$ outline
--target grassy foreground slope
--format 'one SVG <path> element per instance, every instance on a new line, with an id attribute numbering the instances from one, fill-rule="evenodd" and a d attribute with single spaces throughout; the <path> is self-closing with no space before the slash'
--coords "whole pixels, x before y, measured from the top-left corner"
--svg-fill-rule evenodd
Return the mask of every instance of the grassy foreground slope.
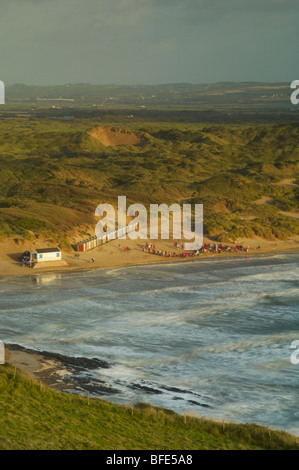
<path id="1" fill-rule="evenodd" d="M 173 412 L 141 404 L 134 407 L 120 406 L 97 399 L 88 399 L 80 396 L 56 392 L 40 384 L 9 365 L 0 365 L 0 388 L 1 392 L 0 411 L 0 450 L 29 449 L 61 449 L 65 450 L 78 449 L 116 450 L 123 449 L 127 450 L 140 449 L 152 450 L 235 449 L 280 449 L 299 450 L 299 443 L 296 437 L 281 431 L 273 431 L 263 427 L 251 424 L 238 424 L 218 423 L 200 418 L 178 416 Z"/>
<path id="2" fill-rule="evenodd" d="M 148 207 L 153 203 L 202 203 L 204 207 L 205 234 L 223 241 L 232 241 L 237 238 L 250 238 L 257 236 L 267 239 L 283 239 L 299 233 L 298 207 L 299 195 L 299 124 L 261 125 L 169 126 L 134 123 L 133 128 L 112 129 L 112 133 L 126 137 L 125 141 L 140 141 L 141 145 L 105 145 L 90 132 L 95 125 L 92 121 L 81 126 L 77 123 L 63 123 L 58 121 L 24 122 L 15 121 L 13 127 L 4 122 L 0 124 L 0 236 L 22 236 L 28 239 L 36 234 L 42 234 L 60 242 L 67 243 L 71 234 L 81 226 L 96 224 L 94 213 L 97 205 L 104 202 L 116 205 L 118 195 L 126 195 L 128 203 L 139 202 Z M 268 198 L 269 203 L 255 204 L 261 198 Z M 287 180 L 292 184 L 283 184 Z"/>

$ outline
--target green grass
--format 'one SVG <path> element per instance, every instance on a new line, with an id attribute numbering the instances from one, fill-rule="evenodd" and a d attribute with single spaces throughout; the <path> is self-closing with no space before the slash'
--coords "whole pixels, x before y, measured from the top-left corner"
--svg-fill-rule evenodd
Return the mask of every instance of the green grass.
<path id="1" fill-rule="evenodd" d="M 137 132 L 145 140 L 142 147 L 126 146 L 106 147 L 89 135 L 88 130 L 96 123 L 91 120 L 76 120 L 72 123 L 50 120 L 15 122 L 11 126 L 5 121 L 0 121 L 0 236 L 21 236 L 29 238 L 35 234 L 67 239 L 77 227 L 95 225 L 94 210 L 102 202 L 117 204 L 117 195 L 126 195 L 128 204 L 138 202 L 148 206 L 152 203 L 172 203 L 184 200 L 204 204 L 205 234 L 229 240 L 250 235 L 271 239 L 278 238 L 283 239 L 299 233 L 299 221 L 282 214 L 278 210 L 291 211 L 298 207 L 299 191 L 297 187 L 286 187 L 273 184 L 287 178 L 299 181 L 299 152 L 298 148 L 299 124 L 251 125 L 210 125 L 181 123 L 180 126 L 156 122 L 155 126 L 141 121 L 127 126 L 124 130 Z M 266 195 L 274 199 L 274 205 L 256 205 L 254 201 Z M 219 204 L 227 210 L 218 211 Z"/>
<path id="2" fill-rule="evenodd" d="M 252 424 L 242 424 L 218 423 L 202 418 L 178 415 L 171 411 L 153 407 L 145 404 L 138 404 L 134 407 L 117 405 L 98 399 L 90 399 L 71 394 L 56 392 L 30 378 L 8 364 L 0 366 L 0 450 L 32 449 L 73 450 L 77 449 L 118 450 L 122 449 L 129 450 L 137 449 L 156 450 L 237 449 L 241 450 L 250 449 L 299 449 L 298 438 L 281 431 L 276 431 Z"/>

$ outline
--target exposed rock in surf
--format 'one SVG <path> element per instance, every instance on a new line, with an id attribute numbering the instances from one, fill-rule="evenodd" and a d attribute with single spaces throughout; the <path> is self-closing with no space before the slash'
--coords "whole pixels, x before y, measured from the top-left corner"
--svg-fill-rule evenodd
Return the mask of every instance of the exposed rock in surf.
<path id="1" fill-rule="evenodd" d="M 100 360 L 96 358 L 75 357 L 63 355 L 46 351 L 40 351 L 31 349 L 21 346 L 17 344 L 10 344 L 6 345 L 9 349 L 23 351 L 30 354 L 39 354 L 45 358 L 59 361 L 62 365 L 71 367 L 72 369 L 83 370 L 93 370 L 99 368 L 103 368 L 107 369 L 111 366 L 105 361 Z"/>

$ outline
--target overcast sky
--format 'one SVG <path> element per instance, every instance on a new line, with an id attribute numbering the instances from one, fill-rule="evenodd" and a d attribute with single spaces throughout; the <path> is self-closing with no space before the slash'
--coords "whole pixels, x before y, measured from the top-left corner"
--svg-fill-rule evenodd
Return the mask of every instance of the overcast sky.
<path id="1" fill-rule="evenodd" d="M 186 82 L 199 83 L 226 81 L 291 81 L 299 78 L 298 54 L 299 34 L 299 0 L 0 0 L 0 47 L 1 67 L 0 78 L 6 85 L 17 83 L 50 85 L 70 83 L 117 84 L 152 84 Z"/>

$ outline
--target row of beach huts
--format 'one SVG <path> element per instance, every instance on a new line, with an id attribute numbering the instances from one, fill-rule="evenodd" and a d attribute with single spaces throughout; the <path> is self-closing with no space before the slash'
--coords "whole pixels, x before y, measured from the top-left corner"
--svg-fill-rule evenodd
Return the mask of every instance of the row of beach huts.
<path id="1" fill-rule="evenodd" d="M 88 251 L 97 247 L 103 245 L 108 242 L 116 239 L 120 239 L 127 234 L 136 230 L 140 227 L 138 223 L 131 222 L 126 226 L 120 227 L 113 231 L 106 232 L 98 236 L 95 236 L 85 240 L 81 241 L 74 245 L 75 251 L 82 252 Z"/>
<path id="2" fill-rule="evenodd" d="M 80 252 L 84 252 L 105 244 L 110 241 L 117 239 L 121 239 L 131 232 L 135 231 L 139 229 L 139 224 L 132 222 L 125 226 L 121 227 L 113 231 L 105 232 L 99 236 L 95 236 L 80 242 L 74 245 L 73 247 L 76 251 Z M 21 256 L 21 260 L 22 266 L 26 265 L 31 267 L 41 263 L 48 262 L 53 262 L 62 261 L 62 254 L 61 250 L 57 247 L 53 248 L 42 248 L 34 249 L 31 251 L 25 251 Z"/>

